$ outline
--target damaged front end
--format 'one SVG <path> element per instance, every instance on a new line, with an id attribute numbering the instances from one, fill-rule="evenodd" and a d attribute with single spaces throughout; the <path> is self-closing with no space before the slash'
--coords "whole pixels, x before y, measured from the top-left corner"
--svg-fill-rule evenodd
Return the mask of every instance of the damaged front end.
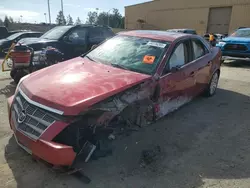
<path id="1" fill-rule="evenodd" d="M 92 107 L 78 115 L 70 124 L 53 139 L 54 142 L 66 145 L 73 147 L 76 157 L 73 164 L 83 161 L 87 162 L 90 158 L 95 159 L 109 155 L 112 153 L 111 143 L 116 137 L 138 129 L 138 128 L 149 124 L 155 120 L 155 112 L 154 103 L 152 99 L 153 90 L 149 83 L 143 83 L 118 94 L 94 105 Z"/>

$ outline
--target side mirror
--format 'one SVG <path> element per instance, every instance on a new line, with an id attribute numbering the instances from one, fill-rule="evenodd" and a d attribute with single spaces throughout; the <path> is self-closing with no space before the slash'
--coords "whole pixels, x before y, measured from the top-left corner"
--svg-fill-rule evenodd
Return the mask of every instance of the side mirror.
<path id="1" fill-rule="evenodd" d="M 179 71 L 181 67 L 179 66 L 175 66 L 177 67 L 172 67 L 170 70 L 171 73 L 174 73 Z"/>
<path id="2" fill-rule="evenodd" d="M 68 42 L 69 42 L 69 37 L 68 36 L 64 36 L 63 39 L 63 41 Z"/>

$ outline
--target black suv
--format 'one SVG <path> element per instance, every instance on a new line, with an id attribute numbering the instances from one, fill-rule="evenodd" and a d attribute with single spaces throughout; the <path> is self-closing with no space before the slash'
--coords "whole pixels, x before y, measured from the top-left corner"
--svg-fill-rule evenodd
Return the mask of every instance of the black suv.
<path id="1" fill-rule="evenodd" d="M 93 45 L 97 45 L 105 40 L 114 36 L 115 35 L 111 29 L 111 28 L 105 26 L 95 25 L 78 25 L 74 26 L 58 26 L 50 30 L 43 35 L 39 38 L 30 38 L 20 39 L 19 43 L 26 45 L 32 48 L 36 52 L 41 50 L 46 47 L 51 46 L 56 48 L 64 54 L 64 58 L 65 60 L 73 58 L 85 53 L 90 50 Z"/>

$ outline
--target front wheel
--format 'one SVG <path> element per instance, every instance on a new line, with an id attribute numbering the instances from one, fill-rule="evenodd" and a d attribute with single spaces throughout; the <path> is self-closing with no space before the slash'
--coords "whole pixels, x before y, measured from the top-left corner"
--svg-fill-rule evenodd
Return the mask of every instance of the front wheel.
<path id="1" fill-rule="evenodd" d="M 10 75 L 13 80 L 15 76 L 17 72 L 17 70 L 16 69 L 13 69 L 10 71 Z"/>
<path id="2" fill-rule="evenodd" d="M 211 79 L 209 84 L 208 85 L 207 89 L 205 91 L 205 96 L 209 97 L 213 96 L 216 92 L 219 80 L 219 73 L 217 70 L 213 75 Z"/>

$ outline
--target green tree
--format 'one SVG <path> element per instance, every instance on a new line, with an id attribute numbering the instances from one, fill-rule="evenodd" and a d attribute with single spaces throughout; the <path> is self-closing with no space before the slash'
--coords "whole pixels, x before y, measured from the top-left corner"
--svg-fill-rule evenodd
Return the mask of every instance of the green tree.
<path id="1" fill-rule="evenodd" d="M 73 25 L 74 24 L 73 19 L 70 15 L 68 15 L 67 20 L 67 25 Z"/>
<path id="2" fill-rule="evenodd" d="M 3 24 L 3 21 L 0 17 L 0 26 L 4 25 Z"/>
<path id="3" fill-rule="evenodd" d="M 113 9 L 113 13 L 109 15 L 109 21 L 110 19 L 109 24 L 109 26 L 113 28 L 119 28 L 121 27 L 122 19 L 122 15 L 120 14 L 118 9 Z"/>
<path id="4" fill-rule="evenodd" d="M 8 18 L 10 22 L 10 23 L 14 23 L 14 21 L 12 17 L 10 15 L 9 18 Z"/>
<path id="5" fill-rule="evenodd" d="M 59 11 L 59 12 L 57 16 L 56 21 L 57 25 L 66 25 L 66 20 L 64 16 L 62 11 Z"/>
<path id="6" fill-rule="evenodd" d="M 9 27 L 10 23 L 9 18 L 6 16 L 5 15 L 4 21 L 4 25 L 7 29 Z"/>
<path id="7" fill-rule="evenodd" d="M 78 16 L 75 22 L 75 26 L 76 25 L 82 24 L 82 22 Z"/>
<path id="8" fill-rule="evenodd" d="M 114 28 L 124 28 L 124 22 L 125 18 L 120 14 L 118 9 L 113 9 L 113 12 L 110 13 L 106 12 L 101 12 L 98 16 L 97 12 L 89 12 L 88 15 L 86 23 L 89 24 L 107 25 Z"/>
<path id="9" fill-rule="evenodd" d="M 98 13 L 94 11 L 90 11 L 92 12 L 88 12 L 87 20 L 86 23 L 89 24 L 96 24 L 98 19 Z"/>
<path id="10" fill-rule="evenodd" d="M 106 12 L 102 12 L 98 15 L 97 19 L 96 24 L 101 25 L 108 25 L 108 13 Z"/>

